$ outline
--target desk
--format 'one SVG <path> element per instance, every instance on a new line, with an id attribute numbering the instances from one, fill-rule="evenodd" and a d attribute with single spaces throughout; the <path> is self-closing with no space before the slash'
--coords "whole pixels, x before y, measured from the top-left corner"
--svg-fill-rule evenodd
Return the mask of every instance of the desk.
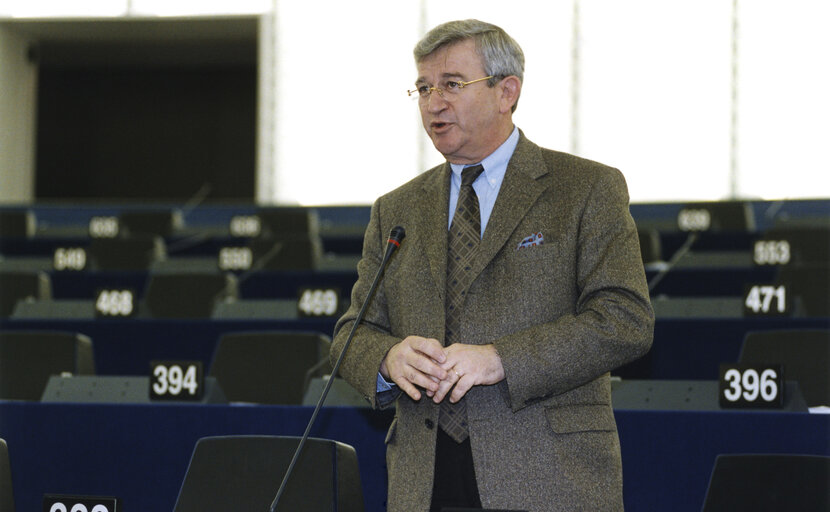
<path id="1" fill-rule="evenodd" d="M 151 512 L 172 510 L 194 446 L 198 438 L 215 435 L 301 435 L 312 411 L 310 407 L 212 405 L 53 404 L 0 401 L 0 437 L 8 441 L 17 511 L 39 510 L 43 493 L 72 493 L 119 496 L 126 511 Z M 830 415 L 774 412 L 616 411 L 622 448 L 625 502 L 627 512 L 664 510 L 699 512 L 715 458 L 719 453 L 793 453 L 830 455 Z M 393 413 L 348 407 L 324 407 L 311 436 L 334 439 L 356 447 L 367 512 L 385 511 L 386 487 L 384 435 Z M 274 475 L 275 491 L 283 475 Z"/>
<path id="2" fill-rule="evenodd" d="M 286 330 L 318 332 L 331 337 L 337 319 L 249 320 L 188 320 L 128 318 L 123 319 L 71 320 L 0 320 L 0 331 L 25 330 L 60 330 L 85 334 L 92 339 L 97 373 L 101 375 L 147 375 L 150 361 L 175 359 L 200 360 L 209 369 L 217 343 L 223 333 L 238 331 Z M 646 356 L 617 370 L 612 373 L 628 379 L 718 380 L 719 363 L 736 363 L 746 333 L 755 330 L 808 328 L 813 329 L 830 329 L 830 318 L 738 318 L 731 319 L 660 319 L 656 322 L 652 349 Z"/>
<path id="3" fill-rule="evenodd" d="M 202 361 L 207 371 L 210 367 L 216 347 L 221 336 L 228 332 L 251 331 L 272 331 L 277 330 L 315 332 L 331 337 L 336 319 L 252 320 L 187 320 L 125 318 L 121 319 L 69 320 L 0 320 L 0 331 L 23 330 L 38 330 L 65 331 L 85 334 L 92 339 L 97 375 L 149 375 L 150 362 L 154 360 L 195 360 Z"/>
<path id="4" fill-rule="evenodd" d="M 746 333 L 754 331 L 793 329 L 830 329 L 830 318 L 815 318 L 749 317 L 745 318 L 706 319 L 658 319 L 655 323 L 653 344 L 651 350 L 643 357 L 612 372 L 612 374 L 631 379 L 718 380 L 720 363 L 737 363 Z"/>

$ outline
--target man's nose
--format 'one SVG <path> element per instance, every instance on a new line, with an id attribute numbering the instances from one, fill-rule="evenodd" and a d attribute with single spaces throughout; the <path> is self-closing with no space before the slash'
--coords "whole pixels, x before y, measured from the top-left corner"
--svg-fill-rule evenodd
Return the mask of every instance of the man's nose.
<path id="1" fill-rule="evenodd" d="M 439 112 L 447 107 L 448 103 L 444 97 L 437 89 L 436 89 L 431 91 L 431 94 L 427 97 L 426 104 L 426 109 L 430 112 Z"/>

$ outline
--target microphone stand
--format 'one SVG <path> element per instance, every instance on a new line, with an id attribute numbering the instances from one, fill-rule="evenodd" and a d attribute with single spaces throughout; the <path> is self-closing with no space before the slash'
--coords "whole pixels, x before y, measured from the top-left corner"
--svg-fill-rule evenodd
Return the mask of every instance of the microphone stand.
<path id="1" fill-rule="evenodd" d="M 292 473 L 310 433 L 313 424 L 328 394 L 355 333 L 375 292 L 387 264 L 393 253 L 399 246 L 405 235 L 404 227 L 396 226 L 391 230 L 387 245 L 386 252 L 382 260 L 366 298 L 353 323 L 351 330 L 335 364 L 332 369 L 331 374 L 317 403 L 303 435 L 295 451 L 276 495 L 270 507 L 269 512 L 275 512 L 279 502 L 286 488 L 289 478 Z"/>

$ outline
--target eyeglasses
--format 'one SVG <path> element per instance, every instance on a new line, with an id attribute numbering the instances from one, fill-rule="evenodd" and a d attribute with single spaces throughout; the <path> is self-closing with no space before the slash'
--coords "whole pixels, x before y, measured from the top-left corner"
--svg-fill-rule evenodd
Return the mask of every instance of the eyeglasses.
<path id="1" fill-rule="evenodd" d="M 407 94 L 411 97 L 417 94 L 421 100 L 427 101 L 434 90 L 446 101 L 452 101 L 459 92 L 468 85 L 494 78 L 494 75 L 485 77 L 469 81 L 458 81 L 450 80 L 446 81 L 443 87 L 437 87 L 425 85 L 420 85 L 415 89 L 411 90 L 407 90 Z"/>

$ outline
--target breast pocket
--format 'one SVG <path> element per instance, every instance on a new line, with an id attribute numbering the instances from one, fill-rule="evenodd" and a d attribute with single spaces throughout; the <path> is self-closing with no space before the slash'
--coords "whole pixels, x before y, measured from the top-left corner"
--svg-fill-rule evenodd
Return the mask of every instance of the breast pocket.
<path id="1" fill-rule="evenodd" d="M 513 250 L 506 258 L 507 260 L 514 261 L 519 264 L 548 260 L 553 261 L 559 257 L 560 246 L 556 244 L 542 244 L 544 245 L 526 247 Z"/>
<path id="2" fill-rule="evenodd" d="M 564 284 L 572 280 L 574 269 L 573 256 L 564 252 L 562 246 L 555 244 L 545 244 L 545 245 L 512 250 L 506 253 L 498 260 L 494 262 L 494 269 L 501 286 L 522 290 L 525 296 L 533 296 L 535 290 L 548 294 L 553 286 L 561 290 Z"/>

